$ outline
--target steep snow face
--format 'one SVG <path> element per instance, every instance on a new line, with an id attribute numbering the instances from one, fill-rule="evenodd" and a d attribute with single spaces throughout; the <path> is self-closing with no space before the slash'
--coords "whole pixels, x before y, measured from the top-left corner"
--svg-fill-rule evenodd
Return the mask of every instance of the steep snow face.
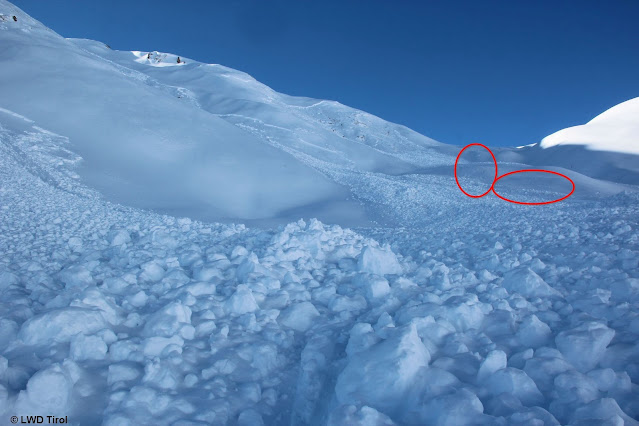
<path id="1" fill-rule="evenodd" d="M 540 145 L 543 149 L 563 145 L 584 145 L 592 150 L 614 152 L 639 155 L 639 98 L 634 98 L 613 107 L 594 118 L 586 124 L 563 129 L 544 138 Z"/>

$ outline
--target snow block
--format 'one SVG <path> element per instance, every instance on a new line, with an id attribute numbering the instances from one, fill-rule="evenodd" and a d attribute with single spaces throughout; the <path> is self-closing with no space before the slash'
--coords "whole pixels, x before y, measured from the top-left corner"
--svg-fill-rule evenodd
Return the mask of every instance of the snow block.
<path id="1" fill-rule="evenodd" d="M 481 422 L 483 416 L 483 405 L 476 395 L 467 389 L 464 388 L 455 390 L 451 393 L 436 397 L 429 401 L 420 409 L 419 418 L 419 422 L 413 422 L 416 424 L 441 425 L 441 426 L 454 425 L 481 424 L 487 424 L 485 421 Z"/>
<path id="2" fill-rule="evenodd" d="M 300 302 L 292 305 L 285 309 L 278 318 L 278 320 L 282 325 L 300 332 L 306 332 L 313 324 L 314 319 L 320 315 L 318 311 L 312 303 L 308 302 Z"/>
<path id="3" fill-rule="evenodd" d="M 406 394 L 413 385 L 418 371 L 422 368 L 427 366 L 430 360 L 430 355 L 422 343 L 414 323 L 395 330 L 389 338 L 373 346 L 368 350 L 357 353 L 349 358 L 348 363 L 337 379 L 335 391 L 338 402 L 342 404 L 352 404 L 363 403 L 388 414 L 396 411 L 404 399 Z"/>
<path id="4" fill-rule="evenodd" d="M 358 260 L 358 270 L 362 272 L 367 272 L 378 275 L 393 274 L 402 274 L 402 269 L 395 255 L 388 246 L 381 248 L 380 247 L 366 246 L 361 253 Z"/>
<path id="5" fill-rule="evenodd" d="M 620 281 L 615 281 L 611 286 L 612 295 L 615 300 L 623 301 L 627 301 L 639 295 L 639 278 L 628 278 Z"/>
<path id="6" fill-rule="evenodd" d="M 397 424 L 384 414 L 379 412 L 373 408 L 365 405 L 359 408 L 354 405 L 342 405 L 333 410 L 330 415 L 327 424 L 329 426 L 340 426 L 344 425 L 355 426 L 393 426 Z"/>
<path id="7" fill-rule="evenodd" d="M 114 230 L 110 231 L 107 235 L 107 240 L 111 246 L 119 246 L 127 243 L 131 241 L 131 238 L 128 232 L 125 230 L 119 229 L 121 230 Z"/>
<path id="8" fill-rule="evenodd" d="M 172 302 L 162 308 L 158 311 L 148 317 L 142 335 L 149 337 L 157 336 L 170 337 L 177 334 L 183 326 L 191 324 L 191 309 L 179 302 Z"/>
<path id="9" fill-rule="evenodd" d="M 503 351 L 499 350 L 494 350 L 489 353 L 481 364 L 477 376 L 477 380 L 479 383 L 497 371 L 501 369 L 506 368 L 507 364 L 507 356 Z"/>
<path id="10" fill-rule="evenodd" d="M 558 334 L 555 340 L 557 347 L 561 352 L 566 360 L 570 363 L 578 370 L 585 373 L 593 369 L 604 355 L 606 348 L 614 336 L 616 332 L 602 323 L 591 321 L 582 324 L 570 330 L 564 331 Z"/>
<path id="11" fill-rule="evenodd" d="M 54 310 L 41 314 L 30 319 L 23 324 L 18 334 L 18 338 L 28 345 L 42 345 L 49 344 L 53 342 L 61 343 L 70 341 L 72 337 L 78 334 L 90 335 L 106 327 L 107 324 L 100 311 L 93 309 L 89 309 L 73 307 Z"/>
<path id="12" fill-rule="evenodd" d="M 64 283 L 66 288 L 78 287 L 79 288 L 84 288 L 92 284 L 93 284 L 93 279 L 89 270 L 84 267 L 80 265 L 75 265 L 65 269 L 58 274 L 58 277 L 61 282 Z"/>
<path id="13" fill-rule="evenodd" d="M 548 285 L 542 278 L 529 268 L 525 267 L 526 268 L 520 268 L 509 272 L 504 275 L 502 286 L 507 289 L 509 293 L 518 293 L 526 297 L 538 297 L 561 296 L 559 292 Z"/>
<path id="14" fill-rule="evenodd" d="M 228 313 L 234 315 L 243 315 L 243 314 L 256 311 L 259 307 L 250 288 L 245 284 L 240 284 L 233 295 L 226 301 L 225 308 Z"/>
<path id="15" fill-rule="evenodd" d="M 73 383 L 58 364 L 54 364 L 46 369 L 37 372 L 30 378 L 27 384 L 26 390 L 20 392 L 16 404 L 16 411 L 24 413 L 29 413 L 29 415 L 47 415 L 68 412 L 68 405 L 71 394 Z"/>
<path id="16" fill-rule="evenodd" d="M 515 368 L 507 367 L 497 371 L 488 378 L 485 383 L 486 389 L 490 395 L 496 396 L 505 392 L 513 395 L 519 399 L 523 405 L 531 406 L 540 405 L 544 400 L 543 396 L 532 379 L 523 371 Z"/>
<path id="17" fill-rule="evenodd" d="M 522 322 L 517 332 L 516 336 L 521 345 L 526 347 L 535 348 L 545 345 L 552 336 L 551 328 L 545 323 L 540 320 L 537 316 L 533 314 L 526 317 Z"/>
<path id="18" fill-rule="evenodd" d="M 365 296 L 368 301 L 374 301 L 388 295 L 391 290 L 388 281 L 384 277 L 377 275 L 373 275 L 364 273 L 360 273 L 354 278 L 353 283 L 364 290 Z"/>
<path id="19" fill-rule="evenodd" d="M 609 421 L 614 420 L 617 416 L 622 422 L 613 423 L 611 422 L 605 424 L 619 424 L 637 426 L 639 422 L 633 419 L 622 410 L 614 399 L 610 398 L 603 398 L 591 402 L 588 404 L 575 410 L 573 415 L 571 425 L 581 421 L 585 424 L 587 420 L 591 420 L 590 424 L 604 424 L 604 421 Z"/>
<path id="20" fill-rule="evenodd" d="M 181 354 L 184 341 L 180 336 L 173 336 L 169 338 L 163 337 L 152 337 L 145 340 L 143 346 L 143 352 L 146 357 L 155 357 L 175 351 Z"/>
<path id="21" fill-rule="evenodd" d="M 1 272 L 0 273 L 0 292 L 6 290 L 9 286 L 13 285 L 18 284 L 19 280 L 17 276 L 11 272 L 3 271 Z"/>
<path id="22" fill-rule="evenodd" d="M 107 346 L 103 339 L 97 336 L 85 336 L 80 334 L 73 337 L 70 346 L 70 356 L 74 361 L 97 360 L 105 359 L 107 351 Z"/>
<path id="23" fill-rule="evenodd" d="M 163 278 L 165 274 L 165 270 L 159 262 L 155 261 L 150 261 L 141 265 L 141 272 L 139 277 L 142 281 L 147 282 L 155 282 L 159 281 Z"/>

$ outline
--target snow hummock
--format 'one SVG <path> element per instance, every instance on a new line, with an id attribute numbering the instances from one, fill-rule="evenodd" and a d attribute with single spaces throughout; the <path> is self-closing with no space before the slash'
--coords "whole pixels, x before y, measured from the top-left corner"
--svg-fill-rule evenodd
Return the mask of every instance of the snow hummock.
<path id="1" fill-rule="evenodd" d="M 575 126 L 558 131 L 544 138 L 539 145 L 543 148 L 548 148 L 560 145 L 585 145 L 588 149 L 600 151 L 607 151 L 639 155 L 639 98 L 633 98 L 611 108 L 602 113 L 583 125 Z"/>

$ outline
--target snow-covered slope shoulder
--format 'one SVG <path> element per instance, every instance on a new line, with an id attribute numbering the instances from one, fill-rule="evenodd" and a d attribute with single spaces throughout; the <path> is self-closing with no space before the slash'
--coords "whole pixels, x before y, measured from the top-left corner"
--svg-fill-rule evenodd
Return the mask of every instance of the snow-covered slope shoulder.
<path id="1" fill-rule="evenodd" d="M 544 138 L 540 145 L 543 149 L 563 145 L 583 145 L 592 150 L 614 152 L 639 155 L 639 97 L 622 103 L 611 108 L 594 118 L 586 124 L 563 129 Z"/>
<path id="2" fill-rule="evenodd" d="M 512 160 L 532 165 L 547 166 L 556 166 L 575 171 L 592 178 L 613 182 L 635 185 L 639 184 L 639 98 L 634 98 L 609 109 L 583 125 L 566 128 L 544 138 L 540 143 L 526 146 L 512 151 Z"/>

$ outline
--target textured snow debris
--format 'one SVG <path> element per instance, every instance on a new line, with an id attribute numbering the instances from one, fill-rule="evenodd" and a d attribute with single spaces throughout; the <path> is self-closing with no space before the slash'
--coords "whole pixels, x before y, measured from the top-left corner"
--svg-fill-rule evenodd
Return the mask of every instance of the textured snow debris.
<path id="1" fill-rule="evenodd" d="M 233 295 L 227 300 L 225 305 L 227 313 L 235 315 L 240 315 L 257 310 L 259 307 L 250 288 L 245 284 L 240 284 Z"/>
<path id="2" fill-rule="evenodd" d="M 529 268 L 523 267 L 506 273 L 502 282 L 502 286 L 507 289 L 509 293 L 518 293 L 527 297 L 537 297 L 562 296 L 559 292 L 548 285 L 542 278 Z"/>
<path id="3" fill-rule="evenodd" d="M 380 275 L 391 274 L 402 274 L 402 269 L 395 255 L 388 246 L 381 248 L 368 245 L 362 251 L 358 260 L 358 270 L 364 272 Z"/>
<path id="4" fill-rule="evenodd" d="M 533 314 L 526 317 L 521 323 L 517 332 L 517 338 L 522 346 L 527 346 L 532 348 L 536 348 L 545 345 L 553 335 L 549 326 L 538 318 L 536 315 Z"/>
<path id="5" fill-rule="evenodd" d="M 309 302 L 302 302 L 293 304 L 281 312 L 280 316 L 278 317 L 278 321 L 283 325 L 297 331 L 304 332 L 312 326 L 314 321 L 320 314 L 313 304 Z"/>
<path id="6" fill-rule="evenodd" d="M 107 346 L 103 339 L 97 336 L 85 336 L 80 334 L 75 336 L 71 339 L 70 350 L 70 355 L 72 359 L 76 361 L 93 360 L 100 360 L 105 358 L 107 350 Z"/>
<path id="7" fill-rule="evenodd" d="M 413 384 L 417 373 L 420 369 L 427 366 L 430 359 L 430 355 L 419 338 L 415 325 L 410 324 L 395 330 L 389 338 L 373 346 L 365 351 L 359 352 L 349 358 L 348 363 L 337 379 L 335 390 L 338 401 L 343 404 L 351 404 L 360 402 L 387 413 L 394 412 L 401 403 L 406 394 Z"/>
<path id="8" fill-rule="evenodd" d="M 566 360 L 572 364 L 576 369 L 582 372 L 587 372 L 593 369 L 604 355 L 606 348 L 611 341 L 615 334 L 615 331 L 609 328 L 604 324 L 592 321 L 581 324 L 573 329 L 560 332 L 555 339 L 556 346 L 561 352 Z"/>
<path id="9" fill-rule="evenodd" d="M 524 371 L 508 367 L 497 371 L 487 378 L 485 382 L 486 390 L 492 395 L 498 395 L 504 392 L 512 394 L 516 397 L 525 405 L 530 406 L 539 405 L 545 400 L 535 383 Z"/>
<path id="10" fill-rule="evenodd" d="M 18 336 L 24 343 L 29 345 L 46 344 L 53 342 L 67 342 L 77 334 L 81 334 L 90 335 L 106 327 L 107 324 L 99 310 L 73 307 L 68 308 L 56 309 L 36 316 L 25 322 L 20 329 Z"/>

